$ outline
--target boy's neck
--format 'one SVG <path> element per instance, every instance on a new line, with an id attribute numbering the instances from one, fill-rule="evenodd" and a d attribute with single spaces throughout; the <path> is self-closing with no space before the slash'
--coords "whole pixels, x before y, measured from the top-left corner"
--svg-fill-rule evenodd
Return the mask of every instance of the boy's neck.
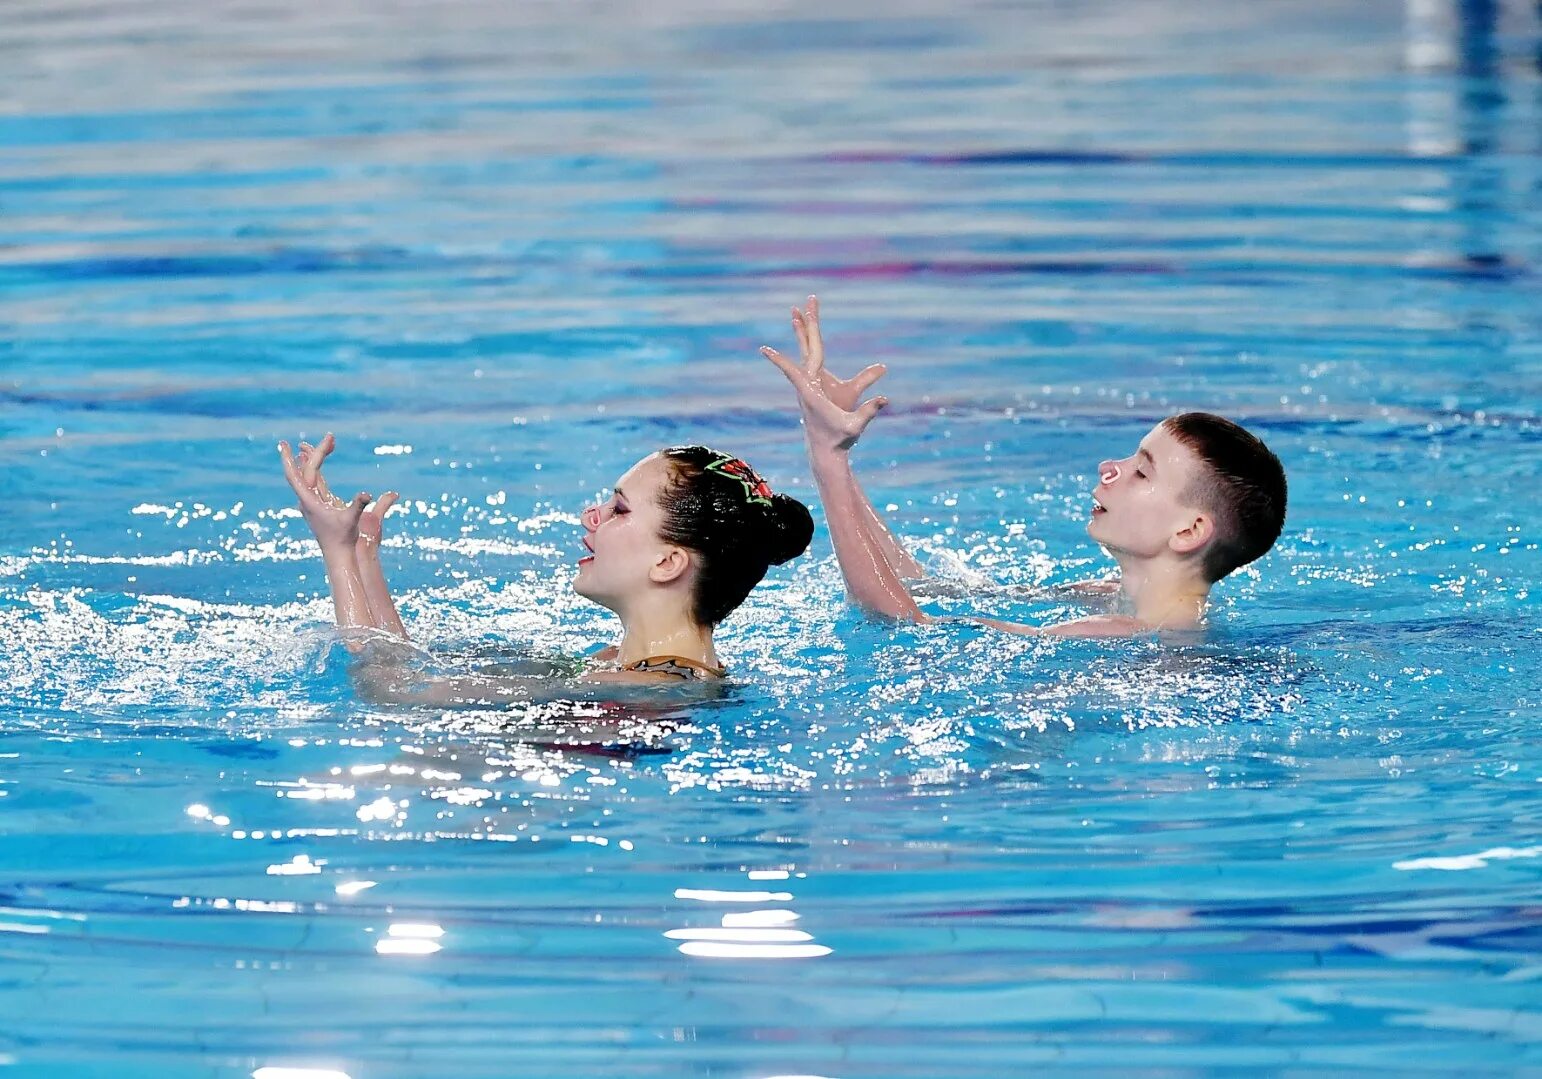
<path id="1" fill-rule="evenodd" d="M 1155 628 L 1185 629 L 1202 624 L 1211 585 L 1188 564 L 1162 560 L 1117 559 L 1120 567 L 1120 596 L 1129 613 L 1142 622 Z"/>

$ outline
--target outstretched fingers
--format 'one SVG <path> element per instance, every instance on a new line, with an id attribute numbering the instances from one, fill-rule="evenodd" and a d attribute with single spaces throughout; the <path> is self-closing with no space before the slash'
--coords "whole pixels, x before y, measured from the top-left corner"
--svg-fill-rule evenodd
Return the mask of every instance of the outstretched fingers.
<path id="1" fill-rule="evenodd" d="M 312 486 L 316 486 L 319 476 L 320 469 L 325 459 L 335 448 L 335 437 L 329 432 L 324 436 L 319 445 L 303 456 L 302 475 L 307 483 Z"/>
<path id="2" fill-rule="evenodd" d="M 297 495 L 301 494 L 303 482 L 300 472 L 289 443 L 281 440 L 277 446 L 286 480 Z"/>
<path id="3" fill-rule="evenodd" d="M 798 342 L 801 357 L 804 363 L 808 363 L 810 352 L 809 335 L 804 313 L 800 308 L 793 306 L 791 310 L 791 317 L 795 336 Z"/>
<path id="4" fill-rule="evenodd" d="M 314 480 L 310 487 L 327 502 L 341 504 L 341 500 L 332 493 L 318 463 L 314 470 Z M 299 461 L 303 475 L 308 463 L 318 460 L 318 451 L 307 442 L 301 442 Z"/>
<path id="5" fill-rule="evenodd" d="M 810 295 L 805 309 L 802 314 L 802 319 L 807 338 L 807 346 L 805 354 L 806 370 L 810 376 L 816 376 L 823 368 L 825 359 L 819 320 L 819 306 L 817 296 Z"/>
<path id="6" fill-rule="evenodd" d="M 367 549 L 373 549 L 382 540 L 384 519 L 398 500 L 399 496 L 396 491 L 388 491 L 377 501 L 365 510 L 359 519 L 359 541 Z"/>
<path id="7" fill-rule="evenodd" d="M 860 423 L 858 430 L 864 430 L 880 412 L 888 406 L 890 400 L 882 395 L 871 399 L 857 408 L 855 413 Z"/>
<path id="8" fill-rule="evenodd" d="M 879 363 L 875 363 L 862 370 L 849 381 L 855 395 L 859 397 L 887 373 L 886 365 Z"/>
<path id="9" fill-rule="evenodd" d="M 796 385 L 803 381 L 803 372 L 800 366 L 777 350 L 769 346 L 762 346 L 760 350 L 762 354 L 781 370 L 784 375 Z"/>

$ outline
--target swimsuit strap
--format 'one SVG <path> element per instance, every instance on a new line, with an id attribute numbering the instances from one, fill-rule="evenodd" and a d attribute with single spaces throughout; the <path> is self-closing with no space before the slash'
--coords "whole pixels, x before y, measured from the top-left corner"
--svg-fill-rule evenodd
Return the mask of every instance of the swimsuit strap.
<path id="1" fill-rule="evenodd" d="M 708 678 L 720 679 L 726 675 L 726 668 L 711 666 L 688 658 L 675 655 L 663 655 L 645 658 L 622 669 L 629 671 L 667 674 L 686 680 L 702 680 Z"/>

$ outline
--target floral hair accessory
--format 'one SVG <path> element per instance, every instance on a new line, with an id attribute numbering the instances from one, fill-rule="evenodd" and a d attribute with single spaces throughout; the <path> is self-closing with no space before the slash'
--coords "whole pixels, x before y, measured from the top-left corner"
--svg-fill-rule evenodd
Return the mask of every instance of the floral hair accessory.
<path id="1" fill-rule="evenodd" d="M 770 507 L 773 493 L 769 485 L 744 460 L 722 453 L 717 453 L 712 461 L 705 466 L 706 470 L 736 481 L 743 486 L 747 502 Z"/>

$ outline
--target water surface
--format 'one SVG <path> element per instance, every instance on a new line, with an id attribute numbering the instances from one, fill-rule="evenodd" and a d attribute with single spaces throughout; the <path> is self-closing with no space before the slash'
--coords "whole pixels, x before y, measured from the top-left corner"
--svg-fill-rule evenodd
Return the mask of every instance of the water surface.
<path id="1" fill-rule="evenodd" d="M 1542 1064 L 1537 589 L 1542 580 L 1532 496 L 1542 432 L 1541 32 L 1525 4 L 1190 5 L 668 4 L 236 4 L 11 2 L 0 36 L 0 663 L 0 1073 L 31 1076 L 247 1076 L 264 1067 L 330 1068 L 352 1076 L 961 1076 L 1331 1071 L 1510 1073 Z M 273 442 L 337 431 L 336 485 L 405 492 L 385 556 L 412 633 L 452 661 L 483 649 L 575 654 L 610 639 L 615 623 L 569 593 L 579 508 L 644 452 L 684 440 L 727 446 L 812 502 L 791 397 L 754 347 L 789 342 L 785 309 L 813 290 L 823 295 L 833 363 L 889 362 L 892 406 L 857 453 L 876 499 L 944 583 L 931 608 L 1057 618 L 1035 591 L 1105 566 L 1083 531 L 1095 469 L 1172 411 L 1199 406 L 1244 419 L 1287 461 L 1292 515 L 1277 550 L 1219 590 L 1215 632 L 1202 643 L 1031 641 L 958 625 L 893 629 L 847 610 L 827 540 L 770 578 L 720 636 L 735 682 L 727 699 L 620 734 L 593 715 L 382 711 L 356 701 L 331 635 L 319 564 L 277 469 Z"/>

